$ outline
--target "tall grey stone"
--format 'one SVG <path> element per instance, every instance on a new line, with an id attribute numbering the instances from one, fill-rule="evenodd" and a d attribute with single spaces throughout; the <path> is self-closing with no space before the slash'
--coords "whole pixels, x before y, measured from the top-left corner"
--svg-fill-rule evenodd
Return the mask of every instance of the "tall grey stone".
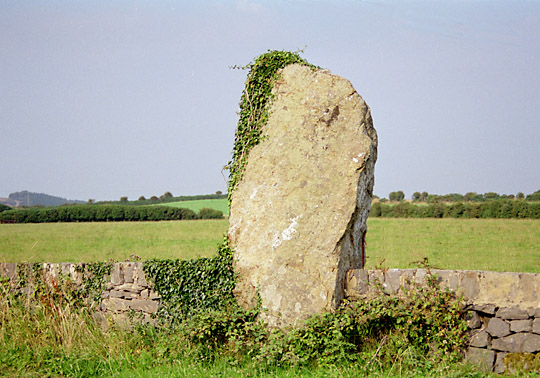
<path id="1" fill-rule="evenodd" d="M 363 241 L 372 194 L 377 147 L 377 138 L 368 106 L 348 81 L 325 70 L 315 70 L 299 65 L 290 65 L 283 69 L 273 92 L 275 96 L 268 120 L 262 131 L 264 138 L 250 152 L 243 176 L 231 197 L 228 237 L 234 249 L 234 266 L 238 276 L 235 294 L 240 304 L 246 307 L 255 305 L 259 296 L 264 310 L 261 316 L 270 326 L 279 327 L 295 324 L 317 312 L 335 308 L 343 297 L 347 270 L 362 268 Z"/>

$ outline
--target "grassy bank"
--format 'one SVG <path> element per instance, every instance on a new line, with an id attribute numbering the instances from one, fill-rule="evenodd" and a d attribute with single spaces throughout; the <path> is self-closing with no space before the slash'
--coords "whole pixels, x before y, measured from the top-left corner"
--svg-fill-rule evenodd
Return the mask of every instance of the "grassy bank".
<path id="1" fill-rule="evenodd" d="M 393 268 L 408 268 L 417 266 L 413 263 L 427 257 L 433 266 L 445 269 L 471 269 L 501 271 L 540 272 L 540 220 L 468 219 L 390 219 L 378 218 L 368 220 L 367 249 L 367 269 L 381 265 Z M 63 262 L 105 261 L 111 259 L 122 261 L 134 254 L 144 259 L 157 258 L 177 258 L 188 259 L 213 255 L 228 226 L 227 220 L 195 221 L 92 223 L 24 224 L 0 224 L 0 262 L 40 261 Z"/>

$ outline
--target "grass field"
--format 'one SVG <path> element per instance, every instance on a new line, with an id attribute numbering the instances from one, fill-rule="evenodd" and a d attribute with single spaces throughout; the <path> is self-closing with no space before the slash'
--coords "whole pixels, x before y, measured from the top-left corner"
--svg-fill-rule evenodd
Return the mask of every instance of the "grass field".
<path id="1" fill-rule="evenodd" d="M 138 255 L 141 259 L 162 258 L 174 259 L 178 258 L 189 259 L 213 255 L 228 226 L 226 220 L 197 220 L 193 221 L 133 222 L 87 223 L 5 224 L 0 224 L 0 262 L 89 262 L 110 260 L 121 261 L 132 259 L 131 255 Z"/>
<path id="2" fill-rule="evenodd" d="M 465 269 L 540 273 L 540 220 L 496 219 L 405 219 L 377 218 L 368 220 L 367 247 L 367 268 L 373 268 L 378 265 L 391 268 L 410 268 L 418 265 L 413 263 L 427 257 L 433 267 L 445 269 Z"/>
<path id="3" fill-rule="evenodd" d="M 228 215 L 229 210 L 228 203 L 227 199 L 209 199 L 205 200 L 183 201 L 167 203 L 163 204 L 163 206 L 169 206 L 190 209 L 198 213 L 200 209 L 205 208 L 211 208 L 217 210 L 222 211 L 224 215 Z"/>
<path id="4" fill-rule="evenodd" d="M 501 271 L 540 272 L 540 220 L 464 219 L 402 219 L 376 218 L 368 220 L 367 249 L 367 268 L 373 268 L 379 265 L 389 268 L 410 268 L 418 265 L 413 263 L 427 257 L 432 266 L 445 269 L 471 269 Z M 228 227 L 227 220 L 190 221 L 94 223 L 10 224 L 0 224 L 0 262 L 18 262 L 22 261 L 37 262 L 85 262 L 113 260 L 123 261 L 135 254 L 142 259 L 159 258 L 177 258 L 188 259 L 210 256 L 216 252 L 216 247 Z"/>

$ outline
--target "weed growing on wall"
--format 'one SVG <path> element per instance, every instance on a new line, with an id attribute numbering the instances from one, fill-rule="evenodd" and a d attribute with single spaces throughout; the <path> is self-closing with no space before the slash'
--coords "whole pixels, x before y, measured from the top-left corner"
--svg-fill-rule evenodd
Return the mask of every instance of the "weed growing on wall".
<path id="1" fill-rule="evenodd" d="M 239 120 L 237 126 L 235 141 L 231 160 L 228 164 L 230 177 L 228 193 L 229 205 L 232 193 L 242 176 L 243 170 L 247 161 L 247 156 L 250 150 L 259 143 L 262 137 L 261 130 L 268 120 L 269 114 L 269 109 L 273 99 L 272 90 L 276 81 L 279 77 L 279 70 L 290 64 L 300 64 L 316 69 L 317 67 L 310 64 L 295 52 L 281 51 L 270 51 L 259 56 L 251 63 L 243 67 L 233 67 L 249 70 L 240 102 Z"/>

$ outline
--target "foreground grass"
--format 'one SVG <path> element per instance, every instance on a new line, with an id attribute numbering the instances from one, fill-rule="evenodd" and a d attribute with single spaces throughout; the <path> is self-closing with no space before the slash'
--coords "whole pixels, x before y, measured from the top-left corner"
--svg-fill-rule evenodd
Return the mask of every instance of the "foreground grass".
<path id="1" fill-rule="evenodd" d="M 82 223 L 9 224 L 0 224 L 0 262 L 88 262 L 113 260 L 118 261 L 133 259 L 132 254 L 144 260 L 153 258 L 168 259 L 190 259 L 210 256 L 216 253 L 216 246 L 228 228 L 227 220 L 201 220 L 185 221 L 138 222 Z"/>
<path id="2" fill-rule="evenodd" d="M 467 365 L 439 358 L 435 355 L 421 354 L 418 349 L 402 344 L 386 343 L 383 349 L 391 347 L 391 364 L 378 353 L 377 345 L 383 346 L 384 341 L 372 340 L 366 335 L 366 345 L 372 345 L 357 359 L 338 358 L 335 363 L 327 364 L 306 361 L 299 363 L 288 355 L 282 355 L 281 364 L 266 361 L 278 350 L 270 348 L 258 356 L 266 358 L 257 359 L 258 341 L 247 334 L 237 333 L 242 330 L 249 333 L 256 329 L 255 323 L 230 323 L 229 327 L 240 339 L 228 334 L 228 340 L 216 348 L 208 349 L 213 343 L 213 338 L 222 332 L 212 327 L 220 319 L 210 317 L 204 322 L 190 325 L 190 321 L 175 329 L 136 325 L 129 330 L 117 328 L 111 324 L 107 330 L 103 330 L 93 319 L 92 312 L 75 304 L 62 286 L 52 289 L 42 286 L 36 293 L 36 301 L 29 302 L 28 297 L 17 295 L 6 285 L 0 283 L 0 376 L 19 377 L 149 377 L 357 377 L 481 377 L 488 376 Z M 303 335 L 314 341 L 314 332 L 327 341 L 323 349 L 333 347 L 328 338 L 336 332 L 316 325 Z M 256 353 L 251 357 L 245 352 L 235 349 L 233 340 L 242 340 L 247 349 Z M 294 347 L 288 352 L 305 357 L 300 350 Z M 197 339 L 193 333 L 205 335 L 209 331 L 208 337 Z M 277 347 L 286 347 L 291 344 L 273 343 Z M 314 349 L 314 353 L 322 356 L 327 354 Z M 262 346 L 269 345 L 272 341 L 267 339 Z M 227 312 L 214 315 L 228 317 Z M 306 348 L 310 348 L 311 342 L 306 342 Z M 198 329 L 202 325 L 207 331 Z"/>
<path id="3" fill-rule="evenodd" d="M 373 268 L 379 265 L 392 268 L 409 268 L 418 266 L 414 262 L 427 257 L 432 266 L 444 269 L 470 269 L 500 271 L 533 272 L 540 273 L 540 220 L 494 219 L 412 219 L 374 218 L 368 220 L 367 247 L 367 268 Z M 226 220 L 198 220 L 194 221 L 91 223 L 21 224 L 0 224 L 0 262 L 41 262 L 85 262 L 113 260 L 123 261 L 133 254 L 145 259 L 156 258 L 188 259 L 213 255 L 229 225 Z"/>
<path id="4" fill-rule="evenodd" d="M 360 377 L 385 378 L 392 377 L 415 378 L 430 377 L 447 378 L 468 377 L 472 378 L 499 377 L 499 375 L 482 372 L 475 368 L 462 363 L 444 364 L 428 371 L 420 369 L 401 369 L 399 364 L 393 368 L 377 369 L 366 371 L 364 367 L 357 364 L 348 365 L 299 367 L 281 367 L 275 366 L 262 368 L 254 363 L 247 362 L 239 365 L 230 363 L 226 358 L 216 360 L 211 364 L 203 364 L 190 360 L 181 361 L 168 365 L 156 367 L 149 369 L 131 369 L 120 372 L 116 377 L 121 378 L 170 378 L 193 377 L 206 378 L 210 377 L 237 378 L 254 377 L 305 378 L 353 378 Z"/>

